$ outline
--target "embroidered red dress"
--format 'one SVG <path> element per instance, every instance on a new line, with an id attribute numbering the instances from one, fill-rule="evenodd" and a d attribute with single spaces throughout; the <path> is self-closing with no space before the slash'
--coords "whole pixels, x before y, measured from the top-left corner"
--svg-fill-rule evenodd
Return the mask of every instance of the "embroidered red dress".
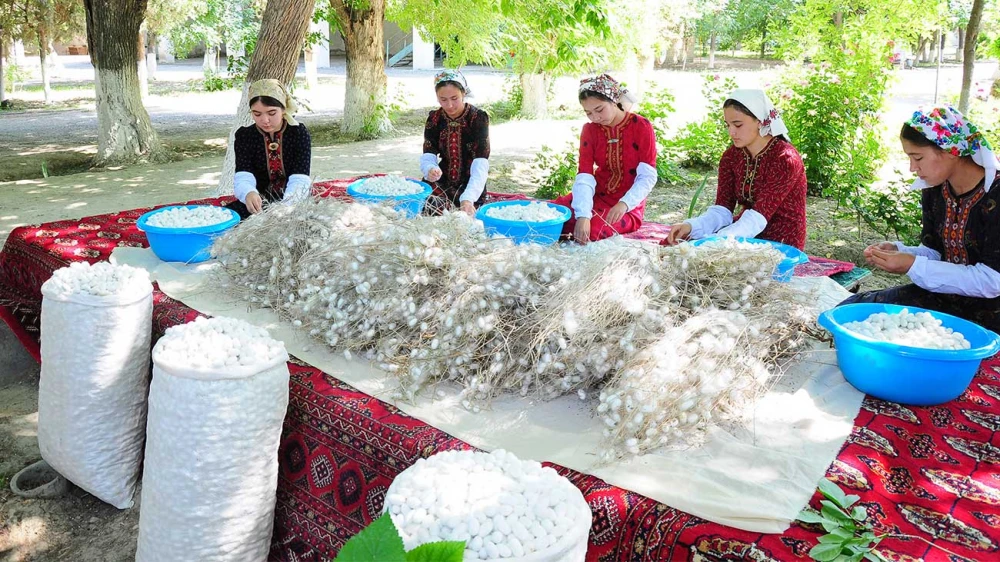
<path id="1" fill-rule="evenodd" d="M 734 221 L 738 220 L 745 209 L 752 209 L 761 214 L 767 221 L 766 228 L 756 237 L 779 242 L 803 249 L 806 241 L 806 204 L 807 182 L 802 158 L 792 144 L 780 137 L 773 137 L 759 154 L 753 157 L 747 149 L 730 146 L 720 159 L 716 205 L 725 207 L 732 212 Z"/>
<path id="2" fill-rule="evenodd" d="M 608 211 L 617 204 L 633 185 L 637 176 L 639 164 L 643 163 L 656 168 L 656 147 L 655 134 L 651 123 L 644 117 L 627 112 L 625 117 L 618 125 L 611 127 L 590 123 L 584 125 L 581 136 L 578 173 L 593 175 L 596 181 L 590 239 L 596 241 L 618 234 L 624 234 L 636 231 L 641 226 L 644 213 L 645 199 L 630 210 L 615 224 L 608 224 L 603 220 Z M 558 198 L 553 202 L 572 208 L 573 194 L 568 194 Z M 576 215 L 564 224 L 563 234 L 573 233 Z"/>
<path id="3" fill-rule="evenodd" d="M 490 155 L 489 126 L 489 115 L 484 111 L 467 103 L 462 114 L 455 118 L 449 117 L 442 108 L 430 112 L 425 125 L 423 152 L 440 156 L 441 179 L 434 183 L 434 195 L 447 199 L 450 204 L 456 206 L 460 204 L 459 200 L 471 177 L 472 161 L 478 158 L 488 159 Z M 481 205 L 486 195 L 485 188 L 475 205 Z"/>

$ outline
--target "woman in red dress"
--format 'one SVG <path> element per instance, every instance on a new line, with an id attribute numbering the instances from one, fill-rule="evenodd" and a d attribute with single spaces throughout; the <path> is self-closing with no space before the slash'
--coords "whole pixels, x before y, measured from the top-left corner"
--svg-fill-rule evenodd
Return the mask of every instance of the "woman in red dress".
<path id="1" fill-rule="evenodd" d="M 806 241 L 806 200 L 807 182 L 802 158 L 787 137 L 788 130 L 776 109 L 762 90 L 739 89 L 733 92 L 722 106 L 732 144 L 724 153 L 719 163 L 718 186 L 715 204 L 702 215 L 671 226 L 670 234 L 660 244 L 671 245 L 687 239 L 698 239 L 713 235 L 749 237 L 771 240 L 803 249 Z"/>
<path id="2" fill-rule="evenodd" d="M 634 101 L 625 88 L 606 73 L 596 77 L 582 80 L 579 90 L 579 100 L 590 122 L 584 125 L 581 135 L 578 173 L 570 194 L 558 198 L 553 202 L 572 208 L 573 216 L 564 226 L 563 235 L 572 237 L 581 244 L 635 231 L 642 225 L 646 197 L 657 182 L 655 133 L 651 124 L 646 118 L 627 111 Z"/>

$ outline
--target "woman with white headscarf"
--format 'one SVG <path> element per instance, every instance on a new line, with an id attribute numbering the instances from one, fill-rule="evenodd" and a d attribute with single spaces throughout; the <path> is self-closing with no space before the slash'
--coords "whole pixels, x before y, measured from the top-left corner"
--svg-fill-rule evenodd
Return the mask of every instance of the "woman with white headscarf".
<path id="1" fill-rule="evenodd" d="M 671 245 L 687 239 L 698 239 L 713 235 L 761 238 L 787 244 L 803 250 L 806 239 L 806 202 L 807 182 L 802 158 L 787 137 L 788 130 L 777 110 L 762 90 L 739 89 L 732 92 L 722 107 L 732 144 L 724 153 L 719 163 L 718 186 L 715 204 L 702 215 L 672 226 L 669 235 L 660 244 Z"/>
<path id="2" fill-rule="evenodd" d="M 425 213 L 438 214 L 447 209 L 459 208 L 470 215 L 485 201 L 490 151 L 489 128 L 489 114 L 466 101 L 472 93 L 463 74 L 457 70 L 446 69 L 434 76 L 435 90 L 440 108 L 430 112 L 425 125 L 423 149 L 420 159 L 420 166 L 423 177 L 432 183 L 434 190 L 425 207 Z"/>
<path id="3" fill-rule="evenodd" d="M 629 112 L 634 100 L 628 90 L 607 74 L 581 80 L 579 88 L 579 101 L 590 122 L 585 124 L 581 132 L 578 173 L 570 194 L 557 198 L 554 203 L 570 207 L 573 212 L 572 218 L 564 224 L 563 233 L 582 244 L 636 231 L 642 224 L 646 198 L 657 182 L 655 133 L 651 124 L 645 117 Z"/>
<path id="4" fill-rule="evenodd" d="M 292 201 L 309 195 L 311 188 L 310 168 L 311 162 L 311 139 L 307 128 L 291 116 L 296 110 L 296 105 L 283 84 L 273 78 L 254 81 L 249 88 L 249 104 L 254 124 L 236 129 L 234 148 L 236 160 L 234 183 L 234 193 L 238 201 L 226 205 L 235 210 L 244 218 L 260 212 L 266 204 L 282 201 Z"/>
<path id="5" fill-rule="evenodd" d="M 864 253 L 869 264 L 886 272 L 909 275 L 911 284 L 856 295 L 841 303 L 881 303 L 920 307 L 958 316 L 977 323 L 996 332 L 1000 332 L 1000 194 L 999 161 L 977 127 L 953 107 L 938 107 L 924 111 L 918 111 L 903 125 L 900 135 L 902 147 L 910 161 L 910 170 L 918 176 L 912 188 L 921 190 L 922 230 L 919 246 L 911 247 L 898 242 L 885 242 L 868 247 Z"/>

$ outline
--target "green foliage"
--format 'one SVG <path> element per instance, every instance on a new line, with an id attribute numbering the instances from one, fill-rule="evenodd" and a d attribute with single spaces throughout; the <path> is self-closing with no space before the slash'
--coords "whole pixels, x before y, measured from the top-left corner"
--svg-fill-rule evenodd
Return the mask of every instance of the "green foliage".
<path id="1" fill-rule="evenodd" d="M 390 99 L 388 93 L 386 101 L 375 103 L 372 111 L 365 116 L 361 130 L 358 134 L 358 140 L 371 140 L 379 137 L 388 130 L 392 130 L 392 123 L 396 121 L 405 108 L 405 97 L 401 91 L 397 91 L 395 95 Z"/>
<path id="2" fill-rule="evenodd" d="M 863 507 L 854 505 L 860 498 L 855 495 L 847 495 L 835 484 L 826 478 L 822 478 L 819 483 L 819 490 L 825 499 L 821 501 L 821 508 L 819 512 L 808 508 L 799 513 L 798 520 L 804 523 L 820 524 L 827 533 L 819 538 L 819 543 L 809 551 L 810 557 L 820 562 L 869 560 L 874 561 L 885 561 L 875 548 L 886 535 L 876 535 L 867 520 L 869 515 Z"/>
<path id="3" fill-rule="evenodd" d="M 738 87 L 736 81 L 731 77 L 722 78 L 719 74 L 707 75 L 702 90 L 702 95 L 709 109 L 708 115 L 700 121 L 688 124 L 671 139 L 665 143 L 663 153 L 671 155 L 672 160 L 686 166 L 702 168 L 713 168 L 717 166 L 722 154 L 731 143 L 722 114 L 722 107 L 729 93 Z"/>
<path id="4" fill-rule="evenodd" d="M 674 104 L 675 97 L 665 88 L 655 90 L 651 90 L 644 94 L 642 99 L 635 109 L 635 112 L 649 119 L 654 128 L 657 144 L 657 155 L 656 168 L 659 181 L 671 184 L 680 183 L 685 178 L 679 166 L 675 160 L 673 152 L 669 149 L 668 123 L 675 111 Z"/>
<path id="5" fill-rule="evenodd" d="M 696 212 L 699 208 L 698 202 L 708 182 L 709 174 L 705 174 L 695 191 L 690 202 L 687 213 L 687 218 L 692 218 L 696 216 Z"/>
<path id="6" fill-rule="evenodd" d="M 544 145 L 532 163 L 532 167 L 537 168 L 543 174 L 543 178 L 534 195 L 537 199 L 549 200 L 570 193 L 573 183 L 578 172 L 578 149 L 574 143 L 569 142 L 563 151 L 558 152 Z"/>
<path id="7" fill-rule="evenodd" d="M 505 80 L 503 87 L 503 95 L 500 100 L 484 104 L 481 106 L 490 116 L 491 123 L 498 123 L 513 120 L 519 116 L 523 97 L 523 89 L 520 81 L 516 77 Z"/>
<path id="8" fill-rule="evenodd" d="M 23 85 L 30 77 L 29 70 L 14 63 L 9 58 L 5 63 L 3 68 L 6 91 L 10 93 L 14 93 L 19 85 Z"/>
<path id="9" fill-rule="evenodd" d="M 841 218 L 851 218 L 853 214 L 861 219 L 874 230 L 888 238 L 892 236 L 908 245 L 914 246 L 918 244 L 922 228 L 922 210 L 920 204 L 921 196 L 919 191 L 910 190 L 909 186 L 912 180 L 901 177 L 882 188 L 874 187 L 859 188 L 850 201 L 850 207 L 844 207 L 839 214 Z"/>
<path id="10" fill-rule="evenodd" d="M 791 139 L 803 157 L 810 194 L 834 198 L 840 205 L 855 208 L 866 221 L 879 214 L 878 209 L 864 206 L 881 202 L 876 207 L 884 207 L 891 202 L 878 194 L 858 194 L 870 190 L 886 153 L 879 116 L 883 108 L 891 76 L 890 56 L 893 48 L 893 41 L 884 37 L 885 28 L 869 24 L 871 18 L 855 18 L 844 22 L 838 42 L 820 42 L 813 54 L 814 63 L 803 66 L 789 66 L 779 82 L 770 90 L 771 98 L 777 101 L 790 132 Z M 801 20 L 796 25 L 805 25 L 812 20 Z"/>
<path id="11" fill-rule="evenodd" d="M 425 544 L 407 552 L 395 526 L 389 514 L 384 514 L 347 542 L 336 557 L 335 562 L 462 562 L 465 545 L 464 541 L 445 541 Z"/>

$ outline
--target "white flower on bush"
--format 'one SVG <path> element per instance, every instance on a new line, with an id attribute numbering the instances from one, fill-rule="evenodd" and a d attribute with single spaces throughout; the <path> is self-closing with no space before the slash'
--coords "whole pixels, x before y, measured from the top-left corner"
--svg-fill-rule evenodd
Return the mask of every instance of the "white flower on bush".
<path id="1" fill-rule="evenodd" d="M 896 313 L 876 313 L 861 321 L 844 323 L 845 328 L 873 339 L 906 346 L 934 349 L 956 350 L 969 349 L 971 345 L 962 333 L 943 326 L 941 320 L 926 312 L 911 313 L 908 308 Z"/>
<path id="2" fill-rule="evenodd" d="M 169 328 L 154 348 L 154 361 L 194 369 L 218 369 L 239 365 L 246 366 L 263 365 L 271 362 L 284 353 L 284 344 L 271 338 L 266 330 L 243 321 L 224 317 L 210 318 L 198 317 L 195 321 Z"/>
<path id="3" fill-rule="evenodd" d="M 399 176 L 390 175 L 369 178 L 358 185 L 355 190 L 360 193 L 379 196 L 391 196 L 412 195 L 420 193 L 424 190 L 423 186 Z"/>
<path id="4" fill-rule="evenodd" d="M 490 453 L 467 451 L 446 451 L 421 460 L 396 477 L 385 499 L 385 510 L 390 513 L 408 550 L 421 544 L 443 540 L 466 541 L 465 560 L 489 560 L 527 556 L 550 547 L 580 525 L 580 518 L 591 518 L 589 508 L 576 489 L 553 469 L 541 466 L 538 462 L 520 460 L 511 453 L 499 450 Z"/>
<path id="5" fill-rule="evenodd" d="M 213 225 L 225 222 L 233 218 L 232 212 L 227 208 L 205 205 L 193 207 L 174 207 L 157 213 L 149 217 L 147 224 L 151 226 L 165 228 L 193 228 Z"/>
<path id="6" fill-rule="evenodd" d="M 526 205 L 504 205 L 497 207 L 493 207 L 486 210 L 486 216 L 497 219 L 512 221 L 537 222 L 543 222 L 558 219 L 562 217 L 563 213 L 547 204 L 542 202 L 532 202 Z"/>
<path id="7" fill-rule="evenodd" d="M 77 294 L 84 294 L 94 296 L 105 296 L 131 294 L 151 291 L 151 286 L 147 271 L 143 269 L 122 265 L 115 265 L 105 261 L 91 265 L 85 262 L 75 262 L 68 266 L 55 271 L 52 276 L 45 284 L 46 294 L 67 296 Z"/>

